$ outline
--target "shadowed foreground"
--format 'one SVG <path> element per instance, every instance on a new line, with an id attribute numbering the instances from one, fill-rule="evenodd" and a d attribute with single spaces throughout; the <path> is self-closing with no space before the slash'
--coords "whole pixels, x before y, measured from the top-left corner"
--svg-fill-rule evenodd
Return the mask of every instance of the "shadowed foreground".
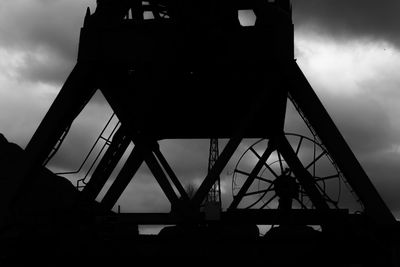
<path id="1" fill-rule="evenodd" d="M 45 168 L 41 168 L 35 181 L 24 196 L 20 196 L 10 207 L 4 207 L 0 214 L 8 216 L 7 224 L 2 226 L 0 234 L 0 261 L 3 266 L 33 265 L 50 266 L 117 266 L 127 262 L 140 262 L 184 265 L 188 263 L 201 263 L 211 265 L 215 263 L 252 263 L 267 266 L 297 266 L 302 263 L 311 266 L 348 266 L 342 263 L 355 264 L 350 266 L 386 266 L 382 259 L 390 261 L 391 257 L 386 247 L 379 247 L 377 242 L 362 235 L 362 229 L 348 229 L 346 235 L 318 232 L 309 227 L 282 226 L 273 228 L 262 238 L 255 224 L 234 224 L 218 223 L 203 225 L 185 224 L 166 227 L 157 235 L 139 235 L 137 225 L 120 219 L 122 215 L 102 210 L 97 203 L 90 202 L 83 199 L 79 191 L 65 178 L 55 175 Z M 14 184 L 13 170 L 23 161 L 24 151 L 16 145 L 8 142 L 4 137 L 0 135 L 1 189 Z"/>

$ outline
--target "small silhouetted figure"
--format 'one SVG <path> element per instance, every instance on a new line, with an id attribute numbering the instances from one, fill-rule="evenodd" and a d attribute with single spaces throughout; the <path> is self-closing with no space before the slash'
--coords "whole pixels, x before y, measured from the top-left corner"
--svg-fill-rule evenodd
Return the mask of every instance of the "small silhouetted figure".
<path id="1" fill-rule="evenodd" d="M 281 210 L 287 211 L 291 209 L 293 200 L 294 199 L 298 198 L 299 192 L 299 185 L 294 177 L 292 177 L 286 174 L 283 174 L 274 181 L 274 185 L 275 191 L 277 195 L 279 198 L 279 204 L 278 208 Z"/>

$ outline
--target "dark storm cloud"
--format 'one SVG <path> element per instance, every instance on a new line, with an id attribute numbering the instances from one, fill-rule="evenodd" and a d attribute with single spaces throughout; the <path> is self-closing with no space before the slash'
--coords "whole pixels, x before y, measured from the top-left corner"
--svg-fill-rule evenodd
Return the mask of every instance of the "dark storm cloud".
<path id="1" fill-rule="evenodd" d="M 293 0 L 293 14 L 295 27 L 299 27 L 303 25 L 311 26 L 319 31 L 319 33 L 341 37 L 345 39 L 352 38 L 364 38 L 380 39 L 388 41 L 396 45 L 400 46 L 400 1 L 396 0 L 383 0 L 379 1 L 375 0 Z"/>
<path id="2" fill-rule="evenodd" d="M 93 12 L 95 8 L 95 0 L 78 1 L 20 0 L 15 1 L 3 1 L 0 5 L 0 46 L 11 50 L 28 52 L 24 66 L 20 68 L 21 78 L 36 81 L 41 81 L 53 83 L 62 83 L 68 74 L 76 60 L 79 32 L 83 22 L 86 7 L 91 6 Z M 298 28 L 306 24 L 318 28 L 320 32 L 338 37 L 342 36 L 355 38 L 364 37 L 382 39 L 387 40 L 395 44 L 400 44 L 399 30 L 400 20 L 398 14 L 400 10 L 400 2 L 395 0 L 374 1 L 348 0 L 293 0 L 295 26 Z M 51 56 L 45 62 L 36 59 L 33 54 L 44 53 Z"/>

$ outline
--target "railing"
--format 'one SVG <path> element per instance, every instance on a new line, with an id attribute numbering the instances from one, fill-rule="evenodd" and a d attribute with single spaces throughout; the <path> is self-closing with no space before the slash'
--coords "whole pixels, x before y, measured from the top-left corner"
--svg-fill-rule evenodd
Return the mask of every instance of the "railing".
<path id="1" fill-rule="evenodd" d="M 106 136 L 104 136 L 107 129 L 110 127 L 111 123 L 115 117 L 116 117 L 114 112 L 110 117 L 105 125 L 94 143 L 89 151 L 86 155 L 80 166 L 74 171 L 60 172 L 54 173 L 57 175 L 66 175 L 77 174 L 81 172 L 83 168 L 88 162 L 90 157 L 101 140 L 105 142 L 101 147 L 99 151 L 90 165 L 89 169 L 88 169 L 83 177 L 77 180 L 76 186 L 78 190 L 82 189 L 86 185 L 90 172 L 92 171 L 107 145 L 108 147 L 111 143 L 112 137 L 120 125 L 119 121 L 113 126 L 110 133 Z M 51 156 L 46 162 L 48 162 L 58 149 L 62 141 L 56 144 L 58 145 L 53 149 Z M 62 140 L 65 138 L 67 131 L 62 135 Z"/>

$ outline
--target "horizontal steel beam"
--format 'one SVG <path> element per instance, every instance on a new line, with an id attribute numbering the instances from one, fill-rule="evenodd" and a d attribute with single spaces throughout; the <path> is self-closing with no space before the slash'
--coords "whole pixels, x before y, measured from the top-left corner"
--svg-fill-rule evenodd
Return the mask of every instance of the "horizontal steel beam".
<path id="1" fill-rule="evenodd" d="M 347 209 L 341 209 L 337 210 L 330 210 L 326 212 L 322 212 L 315 210 L 293 210 L 286 214 L 279 210 L 235 210 L 221 213 L 221 222 L 229 224 L 242 224 L 277 225 L 283 222 L 287 223 L 288 220 L 294 224 L 319 225 L 331 222 L 343 222 L 355 220 L 362 217 L 361 215 L 349 214 Z M 96 217 L 98 222 L 110 222 L 127 223 L 143 225 L 172 225 L 187 222 L 184 217 L 180 216 L 179 214 L 165 213 L 120 213 L 114 215 L 100 216 Z M 201 223 L 207 223 L 204 213 L 199 213 L 198 217 L 191 218 L 192 222 Z"/>

